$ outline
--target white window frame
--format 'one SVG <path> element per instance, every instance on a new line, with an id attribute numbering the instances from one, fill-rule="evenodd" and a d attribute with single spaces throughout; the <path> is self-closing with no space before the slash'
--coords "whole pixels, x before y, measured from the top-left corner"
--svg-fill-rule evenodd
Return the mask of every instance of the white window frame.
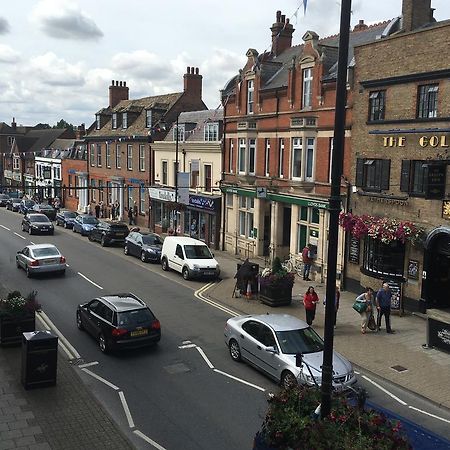
<path id="1" fill-rule="evenodd" d="M 96 114 L 96 129 L 98 130 L 100 129 L 101 121 L 100 114 Z"/>
<path id="2" fill-rule="evenodd" d="M 91 143 L 90 146 L 90 164 L 93 168 L 95 166 L 96 156 L 96 151 L 95 144 Z"/>
<path id="3" fill-rule="evenodd" d="M 20 156 L 13 156 L 13 170 L 19 170 L 20 168 Z"/>
<path id="4" fill-rule="evenodd" d="M 184 142 L 185 140 L 185 125 L 183 124 L 179 124 L 177 127 L 176 124 L 173 128 L 173 141 L 176 142 L 177 136 L 177 130 L 178 132 L 178 142 Z"/>
<path id="5" fill-rule="evenodd" d="M 229 173 L 234 173 L 233 168 L 233 163 L 234 145 L 234 139 L 230 138 L 229 155 Z"/>
<path id="6" fill-rule="evenodd" d="M 270 166 L 269 168 L 270 162 L 270 147 L 271 149 L 270 139 L 268 138 L 265 139 L 265 143 L 264 170 L 265 176 L 270 176 Z"/>
<path id="7" fill-rule="evenodd" d="M 284 138 L 279 138 L 278 143 L 278 177 L 280 178 L 284 178 L 284 156 L 285 149 Z"/>
<path id="8" fill-rule="evenodd" d="M 302 108 L 310 108 L 312 105 L 312 93 L 313 75 L 313 71 L 312 66 L 308 68 L 304 68 L 302 72 L 302 89 L 303 87 L 302 95 Z"/>
<path id="9" fill-rule="evenodd" d="M 238 198 L 238 233 L 239 235 L 250 239 L 254 239 L 253 233 L 254 223 L 254 197 L 240 196 Z"/>
<path id="10" fill-rule="evenodd" d="M 122 115 L 122 129 L 127 129 L 128 127 L 128 116 L 127 112 L 123 112 Z"/>
<path id="11" fill-rule="evenodd" d="M 305 155 L 304 168 L 305 166 L 304 173 L 304 177 L 305 181 L 309 181 L 310 182 L 314 181 L 315 177 L 315 170 L 316 148 L 316 139 L 313 137 L 306 137 Z M 312 154 L 311 160 L 309 160 L 309 155 Z M 310 176 L 308 174 L 310 168 Z"/>
<path id="12" fill-rule="evenodd" d="M 105 164 L 107 168 L 111 168 L 111 150 L 109 142 L 106 142 L 105 162 Z"/>
<path id="13" fill-rule="evenodd" d="M 218 141 L 219 139 L 219 124 L 216 122 L 209 122 L 211 123 L 206 123 L 204 130 L 204 140 L 207 141 Z"/>
<path id="14" fill-rule="evenodd" d="M 97 167 L 102 167 L 102 152 L 101 145 L 102 144 L 98 143 L 96 145 L 96 149 L 97 155 L 96 153 L 97 159 L 96 157 L 97 163 Z"/>
<path id="15" fill-rule="evenodd" d="M 117 129 L 117 113 L 112 113 L 112 129 Z"/>
<path id="16" fill-rule="evenodd" d="M 248 80 L 247 83 L 247 114 L 253 114 L 254 112 L 254 80 Z"/>
<path id="17" fill-rule="evenodd" d="M 140 144 L 139 147 L 139 171 L 144 172 L 145 170 L 145 146 L 144 144 Z"/>
<path id="18" fill-rule="evenodd" d="M 146 112 L 146 128 L 152 128 L 152 111 L 151 109 L 147 109 Z"/>
<path id="19" fill-rule="evenodd" d="M 121 148 L 120 144 L 116 144 L 115 164 L 116 169 L 121 169 Z"/>
<path id="20" fill-rule="evenodd" d="M 127 170 L 133 170 L 133 146 L 132 144 L 128 144 L 127 147 Z"/>
<path id="21" fill-rule="evenodd" d="M 248 146 L 248 173 L 251 175 L 255 175 L 256 171 L 256 155 L 257 157 L 256 150 L 256 139 L 251 137 L 248 141 L 249 145 Z M 251 162 L 253 157 L 253 168 Z"/>
<path id="22" fill-rule="evenodd" d="M 239 138 L 238 145 L 238 173 L 241 174 L 246 174 L 247 166 L 247 152 L 246 139 L 242 138 Z"/>
<path id="23" fill-rule="evenodd" d="M 332 161 L 334 149 L 334 138 L 332 137 L 330 138 L 329 147 L 329 173 L 328 180 L 330 184 L 332 180 Z"/>
<path id="24" fill-rule="evenodd" d="M 303 161 L 303 141 L 302 137 L 294 137 L 292 139 L 291 162 L 291 176 L 293 180 L 299 180 L 303 179 L 302 172 L 304 166 Z M 296 160 L 300 162 L 300 169 L 296 172 L 295 162 Z M 300 153 L 300 158 L 295 158 L 296 151 Z"/>

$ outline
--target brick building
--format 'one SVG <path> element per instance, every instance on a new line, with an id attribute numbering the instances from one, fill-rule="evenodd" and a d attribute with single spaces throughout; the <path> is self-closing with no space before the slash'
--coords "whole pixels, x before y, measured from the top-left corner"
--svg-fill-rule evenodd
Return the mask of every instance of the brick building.
<path id="1" fill-rule="evenodd" d="M 223 247 L 230 252 L 247 256 L 260 255 L 287 257 L 289 253 L 299 255 L 306 243 L 312 244 L 316 257 L 317 280 L 326 276 L 327 235 L 329 217 L 327 212 L 330 189 L 330 163 L 332 153 L 339 35 L 322 39 L 312 30 L 303 34 L 303 44 L 292 46 L 293 26 L 278 10 L 275 23 L 271 26 L 272 40 L 271 49 L 260 54 L 252 47 L 246 52 L 247 62 L 235 77 L 227 83 L 222 92 L 222 101 L 224 108 L 224 177 L 222 188 L 225 197 L 224 206 L 225 226 L 222 232 Z M 349 59 L 349 87 L 353 68 L 353 47 L 358 44 L 374 41 L 388 23 L 368 27 L 362 20 L 351 33 Z M 349 140 L 352 121 L 352 90 L 349 88 L 346 126 L 344 174 L 349 174 L 350 164 Z M 339 248 L 338 270 L 342 271 L 343 238 Z M 342 190 L 343 196 L 348 192 L 343 182 Z"/>
<path id="2" fill-rule="evenodd" d="M 146 226 L 148 222 L 148 192 L 146 188 L 151 184 L 152 151 L 151 142 L 162 140 L 180 112 L 185 111 L 207 109 L 202 100 L 202 78 L 197 68 L 188 67 L 184 79 L 184 88 L 183 92 L 147 97 L 133 100 L 129 100 L 129 89 L 124 82 L 113 81 L 109 89 L 109 106 L 97 111 L 95 125 L 90 128 L 85 139 L 88 147 L 88 155 L 89 177 L 83 177 L 78 180 L 82 187 L 89 187 L 89 208 L 94 209 L 96 203 L 101 201 L 108 211 L 112 203 L 119 202 L 119 219 L 124 218 L 125 209 L 137 205 L 138 209 L 137 225 Z"/>
<path id="3" fill-rule="evenodd" d="M 414 311 L 430 308 L 450 308 L 450 190 L 449 186 L 450 104 L 450 58 L 445 50 L 450 47 L 450 21 L 437 22 L 432 18 L 431 0 L 403 0 L 402 16 L 389 23 L 390 36 L 386 35 L 376 41 L 355 48 L 356 63 L 352 139 L 353 158 L 351 182 L 355 186 L 351 201 L 352 213 L 357 216 L 371 215 L 365 220 L 370 227 L 381 218 L 396 219 L 396 225 L 385 225 L 376 238 L 368 236 L 352 238 L 347 274 L 349 282 L 358 290 L 362 285 L 378 288 L 383 280 L 389 280 L 402 295 L 403 308 Z M 415 245 L 407 238 L 402 242 L 408 222 L 424 229 L 424 245 Z M 387 236 L 391 227 L 398 239 Z M 379 63 L 374 64 L 374 55 Z"/>

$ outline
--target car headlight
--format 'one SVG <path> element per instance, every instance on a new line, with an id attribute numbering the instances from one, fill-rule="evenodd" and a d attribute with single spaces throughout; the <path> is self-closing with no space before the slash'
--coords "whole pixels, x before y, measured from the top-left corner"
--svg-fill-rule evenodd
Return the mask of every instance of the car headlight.
<path id="1" fill-rule="evenodd" d="M 219 264 L 217 264 L 216 269 L 217 273 L 218 272 L 220 271 L 220 267 Z"/>
<path id="2" fill-rule="evenodd" d="M 200 270 L 200 268 L 198 264 L 194 264 L 193 266 L 193 270 L 197 270 L 196 271 Z"/>
<path id="3" fill-rule="evenodd" d="M 31 225 L 32 228 L 36 228 L 37 230 L 38 226 L 36 225 Z"/>
<path id="4" fill-rule="evenodd" d="M 148 250 L 147 248 L 147 252 L 153 254 L 155 253 L 155 250 L 149 248 Z"/>

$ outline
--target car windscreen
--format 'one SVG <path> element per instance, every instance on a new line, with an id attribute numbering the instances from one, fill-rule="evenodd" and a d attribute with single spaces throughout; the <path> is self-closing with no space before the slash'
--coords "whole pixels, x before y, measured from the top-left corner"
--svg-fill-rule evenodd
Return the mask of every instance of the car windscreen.
<path id="1" fill-rule="evenodd" d="M 10 197 L 8 195 L 4 194 L 0 194 L 0 199 L 4 200 L 8 200 Z"/>
<path id="2" fill-rule="evenodd" d="M 151 311 L 147 308 L 141 308 L 141 309 L 126 311 L 118 313 L 118 321 L 117 319 L 118 326 L 133 327 L 142 326 L 154 320 L 155 318 Z"/>
<path id="3" fill-rule="evenodd" d="M 74 212 L 65 212 L 63 213 L 65 218 L 74 218 L 78 215 Z"/>
<path id="4" fill-rule="evenodd" d="M 47 216 L 46 216 L 42 214 L 35 214 L 37 215 L 33 215 L 29 216 L 30 223 L 31 222 L 50 222 L 50 221 Z"/>
<path id="5" fill-rule="evenodd" d="M 87 216 L 83 218 L 83 223 L 86 224 L 91 224 L 96 225 L 98 222 L 98 220 L 94 217 Z"/>
<path id="6" fill-rule="evenodd" d="M 213 257 L 209 249 L 206 245 L 185 245 L 184 248 L 185 254 L 187 259 L 212 259 Z"/>
<path id="7" fill-rule="evenodd" d="M 324 346 L 322 338 L 311 328 L 307 327 L 308 328 L 285 331 L 278 331 L 276 333 L 281 350 L 285 354 L 296 354 L 300 353 L 304 354 L 318 352 L 322 351 Z"/>
<path id="8" fill-rule="evenodd" d="M 54 210 L 52 209 L 54 208 L 49 205 L 41 204 L 43 205 L 38 205 L 39 209 L 44 210 Z"/>
<path id="9" fill-rule="evenodd" d="M 60 256 L 60 254 L 56 247 L 45 247 L 43 248 L 37 248 L 32 250 L 32 252 L 33 256 L 37 258 L 41 257 L 54 256 Z"/>
<path id="10" fill-rule="evenodd" d="M 143 235 L 145 236 L 142 236 L 143 243 L 146 245 L 162 245 L 162 240 L 157 236 L 149 236 Z"/>
<path id="11" fill-rule="evenodd" d="M 35 205 L 35 202 L 31 200 L 26 200 L 25 202 L 24 200 L 24 205 L 27 207 L 31 207 Z"/>

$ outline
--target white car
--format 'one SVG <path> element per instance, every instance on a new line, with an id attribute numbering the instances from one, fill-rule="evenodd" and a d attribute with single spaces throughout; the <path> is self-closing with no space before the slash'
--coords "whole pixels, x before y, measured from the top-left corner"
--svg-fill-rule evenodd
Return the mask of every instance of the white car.
<path id="1" fill-rule="evenodd" d="M 296 384 L 320 385 L 322 376 L 321 369 L 323 362 L 323 340 L 307 323 L 295 317 L 284 314 L 265 314 L 263 315 L 248 315 L 235 317 L 228 320 L 225 327 L 225 342 L 234 361 L 244 360 L 263 372 L 286 388 Z M 346 390 L 357 381 L 351 363 L 339 353 L 333 352 L 333 389 L 338 390 Z"/>
<path id="2" fill-rule="evenodd" d="M 56 272 L 62 275 L 65 275 L 66 265 L 66 259 L 53 244 L 37 244 L 33 245 L 29 245 L 16 253 L 16 264 L 17 268 L 23 268 L 26 272 L 27 277 L 31 277 L 34 274 L 41 273 Z"/>

